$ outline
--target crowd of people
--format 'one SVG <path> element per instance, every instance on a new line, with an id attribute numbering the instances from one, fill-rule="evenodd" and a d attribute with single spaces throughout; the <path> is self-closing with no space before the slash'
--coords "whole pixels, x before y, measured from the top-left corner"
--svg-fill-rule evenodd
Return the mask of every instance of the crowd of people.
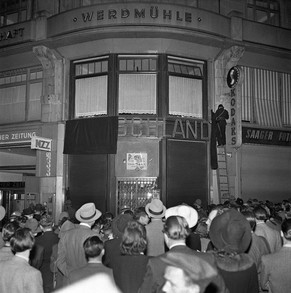
<path id="1" fill-rule="evenodd" d="M 157 292 L 180 293 L 207 293 L 211 292 L 232 293 L 256 293 L 260 292 L 281 293 L 290 292 L 291 280 L 289 273 L 291 269 L 291 200 L 285 200 L 279 203 L 264 202 L 253 199 L 246 202 L 239 198 L 216 205 L 203 206 L 201 200 L 196 200 L 192 206 L 182 203 L 176 206 L 166 208 L 161 200 L 155 198 L 144 207 L 140 207 L 134 210 L 124 209 L 115 217 L 111 212 L 103 213 L 97 209 L 94 203 L 85 203 L 74 213 L 65 211 L 60 214 L 57 225 L 41 204 L 33 205 L 21 211 L 15 211 L 8 218 L 4 208 L 0 205 L 0 221 L 4 219 L 0 241 L 0 292 L 5 293 L 95 292 L 118 293 L 144 293 Z"/>

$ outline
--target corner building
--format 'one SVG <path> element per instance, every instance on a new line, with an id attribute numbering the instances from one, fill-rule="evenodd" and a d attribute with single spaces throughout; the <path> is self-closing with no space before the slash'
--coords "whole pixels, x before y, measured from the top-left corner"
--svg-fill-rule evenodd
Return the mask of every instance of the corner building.
<path id="1" fill-rule="evenodd" d="M 30 202 L 45 202 L 55 217 L 63 210 L 66 199 L 70 199 L 76 208 L 85 202 L 94 201 L 99 210 L 117 212 L 126 207 L 134 208 L 145 204 L 154 197 L 159 197 L 168 207 L 182 202 L 192 204 L 199 197 L 204 204 L 212 202 L 217 203 L 233 197 L 267 199 L 277 201 L 290 197 L 291 155 L 291 25 L 289 1 L 270 0 L 262 1 L 253 0 L 235 1 L 220 0 L 188 1 L 139 1 L 55 0 L 51 1 L 37 0 L 1 0 L 0 57 L 0 200 L 11 211 L 26 207 Z M 227 191 L 221 190 L 222 171 L 211 169 L 211 110 L 215 111 L 220 103 L 231 113 L 227 126 L 227 145 L 222 151 L 226 164 Z M 37 146 L 31 144 L 31 136 L 39 138 Z M 227 78 L 234 69 L 237 73 L 228 83 Z M 41 139 L 49 143 L 48 149 L 41 143 Z"/>

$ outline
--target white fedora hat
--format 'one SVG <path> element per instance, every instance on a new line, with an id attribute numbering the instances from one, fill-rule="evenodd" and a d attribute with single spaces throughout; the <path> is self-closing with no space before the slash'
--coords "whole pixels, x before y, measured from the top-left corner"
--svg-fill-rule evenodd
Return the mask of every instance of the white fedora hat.
<path id="1" fill-rule="evenodd" d="M 76 211 L 75 216 L 78 221 L 85 223 L 92 222 L 98 219 L 102 214 L 98 209 L 97 210 L 94 203 L 87 203 L 83 205 Z"/>
<path id="2" fill-rule="evenodd" d="M 165 217 L 166 219 L 171 216 L 180 216 L 185 218 L 190 228 L 194 227 L 197 224 L 198 220 L 198 214 L 196 210 L 192 207 L 187 205 L 179 205 L 167 209 L 165 215 Z"/>
<path id="3" fill-rule="evenodd" d="M 157 199 L 152 199 L 152 201 L 145 206 L 146 213 L 151 217 L 154 218 L 163 218 L 165 214 L 166 208 L 163 204 L 161 200 Z"/>

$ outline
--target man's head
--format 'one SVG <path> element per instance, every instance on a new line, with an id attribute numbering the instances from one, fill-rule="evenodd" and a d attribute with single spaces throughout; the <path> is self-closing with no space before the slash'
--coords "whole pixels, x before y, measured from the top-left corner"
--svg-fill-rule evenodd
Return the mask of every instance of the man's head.
<path id="1" fill-rule="evenodd" d="M 103 243 L 98 236 L 91 236 L 85 240 L 83 246 L 86 258 L 87 258 L 87 260 L 94 258 L 101 258 L 104 252 L 104 247 Z"/>
<path id="2" fill-rule="evenodd" d="M 267 221 L 268 217 L 267 211 L 261 206 L 259 205 L 255 207 L 253 211 L 255 215 L 257 221 Z"/>
<path id="3" fill-rule="evenodd" d="M 185 218 L 178 216 L 171 216 L 166 219 L 166 220 L 163 231 L 164 233 L 165 241 L 168 247 L 170 247 L 172 243 L 179 242 L 185 242 L 185 241 L 187 237 L 190 233 L 190 229 L 187 222 Z"/>
<path id="4" fill-rule="evenodd" d="M 18 253 L 23 252 L 27 250 L 31 250 L 34 245 L 35 241 L 35 240 L 34 236 L 29 228 L 19 228 L 19 229 L 15 231 L 14 235 L 11 237 L 10 242 L 11 249 L 14 253 Z"/>
<path id="5" fill-rule="evenodd" d="M 284 243 L 290 243 L 291 241 L 291 219 L 285 219 L 282 224 L 281 227 L 282 234 Z"/>
<path id="6" fill-rule="evenodd" d="M 217 288 L 213 281 L 217 276 L 217 270 L 206 261 L 197 255 L 191 255 L 179 252 L 169 251 L 167 254 L 161 257 L 161 260 L 167 264 L 167 266 L 164 273 L 165 283 L 163 287 L 164 292 L 176 293 L 204 292 L 207 287 L 208 292 L 218 292 L 215 290 L 219 288 Z"/>
<path id="7" fill-rule="evenodd" d="M 199 293 L 200 289 L 199 285 L 196 284 L 192 282 L 192 281 L 182 269 L 174 266 L 167 266 L 164 275 L 164 277 L 166 281 L 162 289 L 164 291 L 162 292 L 171 293 Z"/>

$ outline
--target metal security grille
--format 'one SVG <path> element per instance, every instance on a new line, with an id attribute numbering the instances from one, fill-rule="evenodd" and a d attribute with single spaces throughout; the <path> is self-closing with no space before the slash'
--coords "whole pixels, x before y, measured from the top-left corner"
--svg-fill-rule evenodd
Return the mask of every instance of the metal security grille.
<path id="1" fill-rule="evenodd" d="M 118 209 L 118 213 L 124 209 L 128 209 L 135 210 L 136 208 L 144 206 L 151 201 L 153 197 L 158 197 L 159 195 L 156 188 L 157 184 L 157 177 L 128 177 L 126 178 L 118 178 L 118 199 L 117 205 Z"/>

